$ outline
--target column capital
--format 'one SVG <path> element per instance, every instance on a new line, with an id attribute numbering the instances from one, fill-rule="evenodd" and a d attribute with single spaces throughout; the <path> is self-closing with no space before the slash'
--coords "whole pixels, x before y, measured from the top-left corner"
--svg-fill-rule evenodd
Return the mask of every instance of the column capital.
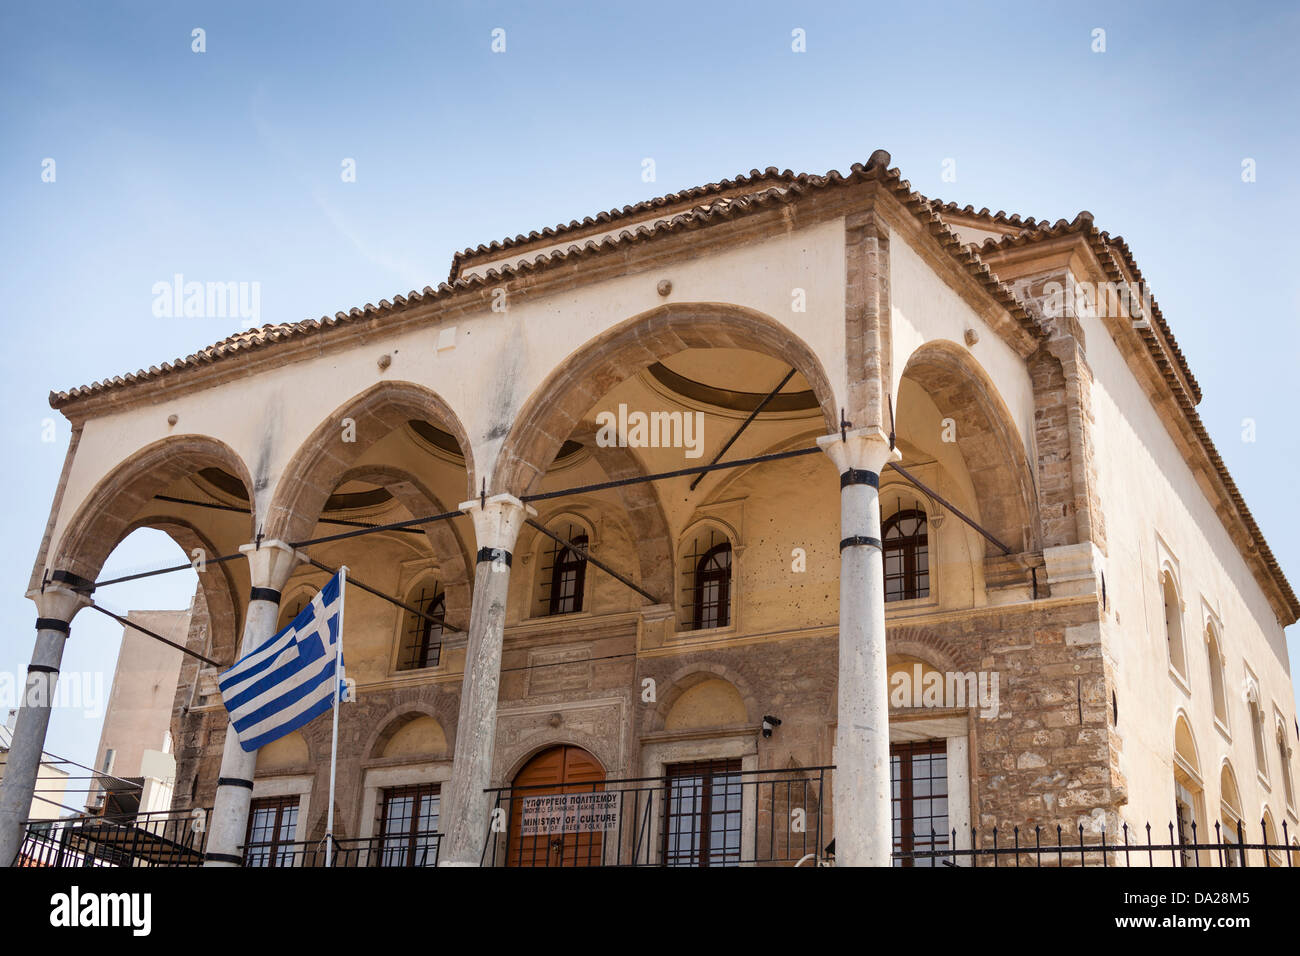
<path id="1" fill-rule="evenodd" d="M 47 584 L 44 589 L 34 589 L 27 594 L 37 606 L 39 619 L 52 619 L 69 623 L 80 609 L 92 603 L 90 595 L 56 584 Z"/>
<path id="2" fill-rule="evenodd" d="M 510 494 L 498 494 L 482 500 L 475 499 L 461 503 L 458 508 L 473 520 L 478 548 L 500 549 L 507 551 L 513 550 L 525 518 L 537 514 L 536 510 Z"/>
<path id="3" fill-rule="evenodd" d="M 293 569 L 302 559 L 290 545 L 278 539 L 247 544 L 240 546 L 239 551 L 248 558 L 252 588 L 282 591 Z"/>
<path id="4" fill-rule="evenodd" d="M 889 437 L 881 428 L 862 428 L 848 431 L 843 437 L 838 433 L 822 436 L 817 439 L 818 445 L 832 460 L 841 474 L 851 470 L 866 470 L 879 474 L 887 462 L 901 459 L 901 452 L 890 448 Z"/>

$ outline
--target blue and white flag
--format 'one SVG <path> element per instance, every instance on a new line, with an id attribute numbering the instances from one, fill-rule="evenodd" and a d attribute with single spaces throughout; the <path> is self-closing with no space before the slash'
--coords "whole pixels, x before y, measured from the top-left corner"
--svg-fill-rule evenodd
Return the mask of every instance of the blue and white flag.
<path id="1" fill-rule="evenodd" d="M 341 644 L 343 573 L 334 576 L 288 626 L 242 658 L 219 677 L 219 690 L 242 748 L 249 753 L 305 725 L 333 707 L 336 685 L 341 699 L 345 693 Z"/>

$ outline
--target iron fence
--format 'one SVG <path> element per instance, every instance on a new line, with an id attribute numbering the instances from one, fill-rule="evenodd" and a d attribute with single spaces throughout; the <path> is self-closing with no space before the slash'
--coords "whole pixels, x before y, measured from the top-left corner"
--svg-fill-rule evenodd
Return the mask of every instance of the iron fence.
<path id="1" fill-rule="evenodd" d="M 1276 832 L 1270 837 L 1267 821 L 1260 821 L 1260 842 L 1249 842 L 1246 828 L 1239 820 L 1234 828 L 1224 828 L 1216 822 L 1212 840 L 1201 840 L 1211 835 L 1193 823 L 1181 828 L 1170 822 L 1167 841 L 1149 823 L 1136 832 L 1124 823 L 1116 836 L 1108 835 L 1104 828 L 1090 837 L 1084 824 L 1070 831 L 1059 825 L 1054 828 L 995 828 L 982 832 L 972 827 L 966 849 L 958 848 L 958 831 L 954 829 L 945 834 L 914 835 L 912 850 L 902 850 L 896 837 L 893 866 L 914 867 L 961 866 L 1021 867 L 1108 866 L 1173 867 L 1293 867 L 1300 863 L 1300 845 L 1292 840 L 1284 820 L 1279 840 Z"/>
<path id="2" fill-rule="evenodd" d="M 145 812 L 134 814 L 111 813 L 78 816 L 50 821 L 28 821 L 16 865 L 26 867 L 184 867 L 201 865 L 206 841 L 207 810 Z"/>
<path id="3" fill-rule="evenodd" d="M 488 791 L 496 796 L 481 861 L 487 866 L 717 866 L 814 864 L 824 857 L 823 811 L 831 767 L 793 768 L 785 770 L 745 771 L 733 766 L 692 764 L 670 769 L 664 776 L 497 788 Z"/>
<path id="4" fill-rule="evenodd" d="M 245 867 L 324 867 L 328 865 L 337 868 L 388 867 L 436 867 L 442 834 L 430 831 L 418 831 L 370 838 L 334 839 L 332 861 L 327 863 L 327 848 L 325 839 L 308 842 L 278 842 L 256 843 L 241 847 Z"/>

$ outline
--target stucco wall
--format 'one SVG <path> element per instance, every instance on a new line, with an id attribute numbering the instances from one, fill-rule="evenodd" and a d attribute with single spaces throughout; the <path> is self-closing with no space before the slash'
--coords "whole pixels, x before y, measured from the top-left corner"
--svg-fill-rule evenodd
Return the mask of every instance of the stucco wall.
<path id="1" fill-rule="evenodd" d="M 1281 712 L 1294 740 L 1294 698 L 1283 629 L 1251 572 L 1163 423 L 1099 319 L 1084 319 L 1089 363 L 1096 379 L 1092 390 L 1100 492 L 1108 530 L 1108 552 L 1105 563 L 1109 608 L 1105 620 L 1107 653 L 1114 658 L 1123 752 L 1120 764 L 1129 782 L 1130 804 L 1124 814 L 1131 824 L 1169 820 L 1174 810 L 1173 773 L 1174 724 L 1177 712 L 1186 711 L 1195 738 L 1210 823 L 1219 819 L 1220 769 L 1225 758 L 1230 760 L 1241 790 L 1246 822 L 1255 834 L 1266 803 L 1278 824 L 1284 811 L 1279 761 L 1272 725 L 1274 707 Z M 1176 562 L 1183 603 L 1182 621 L 1188 666 L 1187 685 L 1171 675 L 1160 586 L 1160 554 L 1163 546 Z M 1208 613 L 1221 620 L 1230 736 L 1215 727 L 1205 631 Z M 1268 786 L 1257 776 L 1243 689 L 1247 665 L 1258 678 L 1264 703 L 1270 770 Z M 1297 825 L 1294 811 L 1286 811 L 1292 828 Z"/>

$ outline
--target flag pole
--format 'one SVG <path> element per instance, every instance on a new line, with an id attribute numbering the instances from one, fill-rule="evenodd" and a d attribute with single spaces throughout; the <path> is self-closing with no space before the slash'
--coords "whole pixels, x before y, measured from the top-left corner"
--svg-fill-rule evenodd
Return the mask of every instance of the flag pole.
<path id="1" fill-rule="evenodd" d="M 347 567 L 342 565 L 339 572 L 340 583 L 339 596 L 338 637 L 336 643 L 336 656 L 334 685 L 333 718 L 326 839 L 326 867 L 333 867 L 333 830 L 339 721 L 342 657 L 342 647 Z"/>

